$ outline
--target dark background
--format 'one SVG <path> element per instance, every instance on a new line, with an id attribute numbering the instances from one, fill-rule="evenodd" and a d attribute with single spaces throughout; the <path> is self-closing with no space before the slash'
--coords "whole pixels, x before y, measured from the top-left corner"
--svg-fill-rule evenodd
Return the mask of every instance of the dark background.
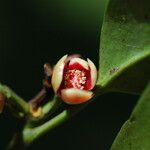
<path id="1" fill-rule="evenodd" d="M 106 0 L 28 0 L 24 1 L 16 0 L 1 0 L 0 3 L 0 82 L 7 84 L 23 97 L 28 100 L 36 93 L 40 90 L 43 76 L 43 64 L 46 62 L 53 64 L 61 57 L 66 54 L 79 53 L 86 57 L 88 57 L 96 63 L 98 68 L 98 53 L 101 27 L 104 10 L 106 4 Z M 66 150 L 105 150 L 109 149 L 116 135 L 124 121 L 128 118 L 134 105 L 135 105 L 138 96 L 114 93 L 109 93 L 111 94 L 104 95 L 98 98 L 94 101 L 80 113 L 67 122 L 46 135 L 35 142 L 29 149 L 30 150 L 38 149 L 51 150 L 65 149 Z M 17 128 L 17 121 L 12 116 L 9 110 L 6 108 L 3 114 L 0 115 L 0 150 L 4 150 L 7 143 L 13 135 L 13 131 Z"/>

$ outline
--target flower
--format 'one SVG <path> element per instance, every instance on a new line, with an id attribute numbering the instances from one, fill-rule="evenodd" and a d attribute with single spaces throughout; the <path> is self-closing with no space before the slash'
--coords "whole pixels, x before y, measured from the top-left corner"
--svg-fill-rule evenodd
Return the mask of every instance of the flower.
<path id="1" fill-rule="evenodd" d="M 94 64 L 91 60 L 87 58 L 87 61 L 84 60 L 78 57 L 80 56 L 76 55 L 70 55 L 72 56 L 65 55 L 59 60 L 55 66 L 53 71 L 51 83 L 55 93 L 62 98 L 62 100 L 68 104 L 79 104 L 87 101 L 91 99 L 93 96 L 94 95 L 92 91 L 90 91 L 94 88 L 97 78 L 97 70 Z"/>

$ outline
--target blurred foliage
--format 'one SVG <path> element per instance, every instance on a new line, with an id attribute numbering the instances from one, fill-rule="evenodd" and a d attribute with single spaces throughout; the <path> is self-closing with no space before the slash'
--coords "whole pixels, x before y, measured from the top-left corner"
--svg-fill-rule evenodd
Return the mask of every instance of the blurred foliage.
<path id="1" fill-rule="evenodd" d="M 149 150 L 150 148 L 150 138 L 149 140 L 150 134 L 149 130 L 150 128 L 150 89 L 150 84 L 149 84 L 142 95 L 131 115 L 129 119 L 125 122 L 120 131 L 113 144 L 111 149 L 114 150 L 140 150 L 144 149 L 145 150 Z"/>

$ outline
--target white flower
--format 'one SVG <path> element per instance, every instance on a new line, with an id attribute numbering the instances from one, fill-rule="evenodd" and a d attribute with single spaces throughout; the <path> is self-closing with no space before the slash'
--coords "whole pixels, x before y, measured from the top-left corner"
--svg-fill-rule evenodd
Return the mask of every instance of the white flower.
<path id="1" fill-rule="evenodd" d="M 78 57 L 78 55 L 74 55 L 70 56 L 65 55 L 58 61 L 54 68 L 52 76 L 52 86 L 54 90 L 55 93 L 62 98 L 62 100 L 68 104 L 79 104 L 87 101 L 91 99 L 93 96 L 94 95 L 92 91 L 90 91 L 94 88 L 97 78 L 97 70 L 93 62 L 89 59 L 86 61 Z"/>

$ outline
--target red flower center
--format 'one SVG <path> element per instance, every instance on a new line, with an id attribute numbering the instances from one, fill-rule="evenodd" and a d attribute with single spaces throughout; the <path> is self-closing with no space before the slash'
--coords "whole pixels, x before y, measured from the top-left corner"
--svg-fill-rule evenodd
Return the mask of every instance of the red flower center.
<path id="1" fill-rule="evenodd" d="M 91 86 L 91 82 L 90 71 L 85 69 L 85 68 L 78 63 L 74 63 L 73 65 L 67 65 L 64 67 L 63 80 L 62 84 L 61 85 L 59 90 L 69 88 L 75 88 L 83 90 L 89 90 Z"/>
<path id="2" fill-rule="evenodd" d="M 83 69 L 82 71 L 77 69 L 72 69 L 74 70 L 67 70 L 64 75 L 64 84 L 65 88 L 73 88 L 84 89 L 86 83 L 87 77 L 86 78 L 86 73 Z"/>

